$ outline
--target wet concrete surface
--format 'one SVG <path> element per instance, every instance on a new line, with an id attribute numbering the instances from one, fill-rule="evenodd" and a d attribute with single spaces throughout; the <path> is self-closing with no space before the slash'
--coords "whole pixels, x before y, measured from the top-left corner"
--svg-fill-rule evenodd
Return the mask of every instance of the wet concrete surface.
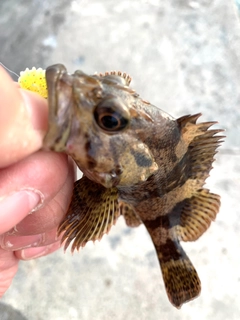
<path id="1" fill-rule="evenodd" d="M 205 320 L 238 320 L 240 316 L 239 296 L 240 292 L 240 237 L 239 202 L 240 180 L 240 113 L 239 109 L 240 101 L 239 79 L 240 71 L 240 24 L 237 7 L 233 1 L 217 0 L 171 0 L 167 1 L 149 0 L 116 1 L 112 0 L 72 1 L 9 0 L 0 2 L 0 61 L 9 68 L 18 73 L 28 67 L 34 66 L 43 68 L 55 63 L 64 63 L 70 72 L 79 69 L 89 73 L 117 70 L 125 71 L 133 77 L 132 87 L 143 97 L 175 117 L 202 112 L 202 121 L 217 120 L 220 127 L 226 129 L 227 140 L 220 149 L 207 186 L 222 196 L 222 207 L 217 219 L 206 233 L 196 243 L 183 243 L 184 248 L 196 267 L 202 282 L 202 292 L 199 298 L 183 306 L 181 310 L 177 310 L 168 302 L 153 246 L 143 226 L 132 230 L 120 219 L 109 235 L 94 244 L 90 243 L 81 251 L 72 255 L 61 250 L 50 256 L 36 260 L 22 263 L 11 287 L 3 298 L 0 307 L 0 320 L 9 319 L 13 308 L 17 313 L 10 319 L 49 319 L 58 320 L 67 319 L 96 320 L 121 319 L 136 320 L 144 319 Z"/>

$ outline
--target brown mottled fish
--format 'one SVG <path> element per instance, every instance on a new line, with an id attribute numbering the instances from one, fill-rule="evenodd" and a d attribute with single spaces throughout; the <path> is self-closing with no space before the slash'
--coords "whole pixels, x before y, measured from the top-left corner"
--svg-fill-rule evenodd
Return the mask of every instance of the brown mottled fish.
<path id="1" fill-rule="evenodd" d="M 114 72 L 89 76 L 81 71 L 77 71 L 70 76 L 63 65 L 50 66 L 46 71 L 49 107 L 49 129 L 44 142 L 46 148 L 59 152 L 64 152 L 71 156 L 83 173 L 83 177 L 75 182 L 72 200 L 67 213 L 59 228 L 59 234 L 63 233 L 66 249 L 72 241 L 72 251 L 84 246 L 88 241 L 100 239 L 112 226 L 121 214 L 125 217 L 127 225 L 133 227 L 143 223 L 146 227 L 153 241 L 160 264 L 168 298 L 173 305 L 178 308 L 184 303 L 198 296 L 201 289 L 199 277 L 193 265 L 181 246 L 180 241 L 195 241 L 207 230 L 219 211 L 220 197 L 203 188 L 206 179 L 209 175 L 217 148 L 223 137 L 217 134 L 223 130 L 209 129 L 215 122 L 196 123 L 201 114 L 187 115 L 176 120 L 165 112 L 145 101 L 129 86 L 131 79 L 126 73 Z"/>

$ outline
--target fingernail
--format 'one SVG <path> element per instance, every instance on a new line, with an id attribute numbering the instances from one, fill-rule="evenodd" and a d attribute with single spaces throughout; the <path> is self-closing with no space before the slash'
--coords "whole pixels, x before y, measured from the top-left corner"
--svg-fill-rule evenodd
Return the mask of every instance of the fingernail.
<path id="1" fill-rule="evenodd" d="M 33 248 L 29 248 L 22 250 L 21 255 L 23 260 L 35 259 L 36 258 L 47 255 L 48 254 L 55 251 L 59 248 L 61 247 L 60 242 L 57 242 L 46 246 Z"/>
<path id="2" fill-rule="evenodd" d="M 1 222 L 0 229 L 0 234 L 8 231 L 12 229 L 14 225 L 16 225 L 27 215 L 34 212 L 39 209 L 42 205 L 44 197 L 40 191 L 34 189 L 28 188 L 29 189 L 21 190 L 11 194 L 4 198 L 0 202 L 0 218 Z"/>
<path id="3" fill-rule="evenodd" d="M 23 207 L 24 207 L 24 210 L 30 214 L 38 210 L 42 204 L 44 199 L 44 195 L 38 190 L 32 188 L 28 188 L 11 194 L 6 197 L 2 198 L 0 202 L 0 215 L 5 211 L 11 211 L 14 207 L 14 211 L 16 211 L 16 208 Z"/>
<path id="4" fill-rule="evenodd" d="M 6 231 L 6 235 L 14 235 L 18 233 L 17 226 L 15 225 L 12 229 L 7 232 Z"/>
<path id="5" fill-rule="evenodd" d="M 37 211 L 42 205 L 44 200 L 44 195 L 40 191 L 33 188 L 29 188 L 22 191 L 26 192 L 28 194 L 30 203 L 31 203 L 30 208 L 33 208 L 29 211 L 29 215 L 30 214 Z"/>
<path id="6" fill-rule="evenodd" d="M 1 247 L 6 250 L 13 251 L 22 249 L 27 248 L 36 247 L 43 243 L 44 241 L 44 234 L 36 234 L 38 235 L 22 236 L 10 236 L 8 235 L 2 236 L 1 243 Z"/>

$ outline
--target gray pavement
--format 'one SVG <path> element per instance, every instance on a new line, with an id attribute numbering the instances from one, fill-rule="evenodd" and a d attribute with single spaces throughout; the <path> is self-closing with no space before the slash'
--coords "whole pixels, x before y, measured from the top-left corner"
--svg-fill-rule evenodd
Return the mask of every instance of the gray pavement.
<path id="1" fill-rule="evenodd" d="M 61 250 L 50 256 L 36 260 L 22 263 L 12 285 L 0 303 L 0 320 L 43 320 L 88 319 L 101 320 L 145 320 L 167 319 L 182 320 L 240 320 L 240 221 L 239 217 L 240 169 L 240 93 L 239 86 L 240 64 L 240 22 L 234 0 L 135 0 L 127 1 L 101 0 L 51 1 L 43 0 L 1 0 L 0 5 L 0 61 L 16 72 L 32 66 L 44 68 L 53 63 L 64 63 L 70 71 L 81 69 L 89 73 L 116 69 L 129 73 L 133 78 L 132 85 L 142 97 L 176 117 L 191 113 L 203 112 L 202 120 L 219 120 L 219 127 L 226 129 L 227 138 L 218 155 L 207 186 L 222 196 L 222 206 L 219 215 L 206 234 L 195 243 L 183 243 L 184 248 L 196 267 L 202 282 L 202 292 L 199 298 L 185 305 L 179 311 L 171 306 L 167 299 L 154 249 L 149 237 L 143 226 L 135 229 L 128 229 L 121 218 L 108 236 L 94 244 L 90 243 L 81 251 L 72 255 Z"/>

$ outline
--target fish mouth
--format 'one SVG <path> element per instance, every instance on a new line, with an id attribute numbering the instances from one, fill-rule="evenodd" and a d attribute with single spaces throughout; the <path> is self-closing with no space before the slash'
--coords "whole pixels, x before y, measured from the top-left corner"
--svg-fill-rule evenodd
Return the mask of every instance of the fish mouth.
<path id="1" fill-rule="evenodd" d="M 69 138 L 72 122 L 72 105 L 74 104 L 73 89 L 73 77 L 67 73 L 66 68 L 62 65 L 58 64 L 48 67 L 46 71 L 46 79 L 48 91 L 49 117 L 49 126 L 48 131 L 44 139 L 43 144 L 45 148 L 50 149 L 57 152 L 65 152 L 65 146 Z"/>
<path id="2" fill-rule="evenodd" d="M 83 118 L 83 110 L 87 109 L 88 111 L 99 102 L 101 95 L 101 83 L 96 78 L 87 75 L 79 70 L 72 74 L 68 74 L 67 70 L 62 64 L 57 64 L 46 68 L 46 79 L 48 91 L 49 119 L 48 118 L 49 127 L 43 142 L 44 148 L 59 152 L 64 152 L 68 153 L 68 149 L 67 145 L 69 141 L 78 140 L 80 135 L 79 128 L 85 120 Z"/>
<path id="3" fill-rule="evenodd" d="M 84 170 L 83 173 L 85 175 L 91 180 L 95 182 L 100 184 L 106 188 L 116 187 L 119 183 L 120 181 L 120 177 L 115 171 L 107 172 L 100 172 L 89 170 Z"/>

